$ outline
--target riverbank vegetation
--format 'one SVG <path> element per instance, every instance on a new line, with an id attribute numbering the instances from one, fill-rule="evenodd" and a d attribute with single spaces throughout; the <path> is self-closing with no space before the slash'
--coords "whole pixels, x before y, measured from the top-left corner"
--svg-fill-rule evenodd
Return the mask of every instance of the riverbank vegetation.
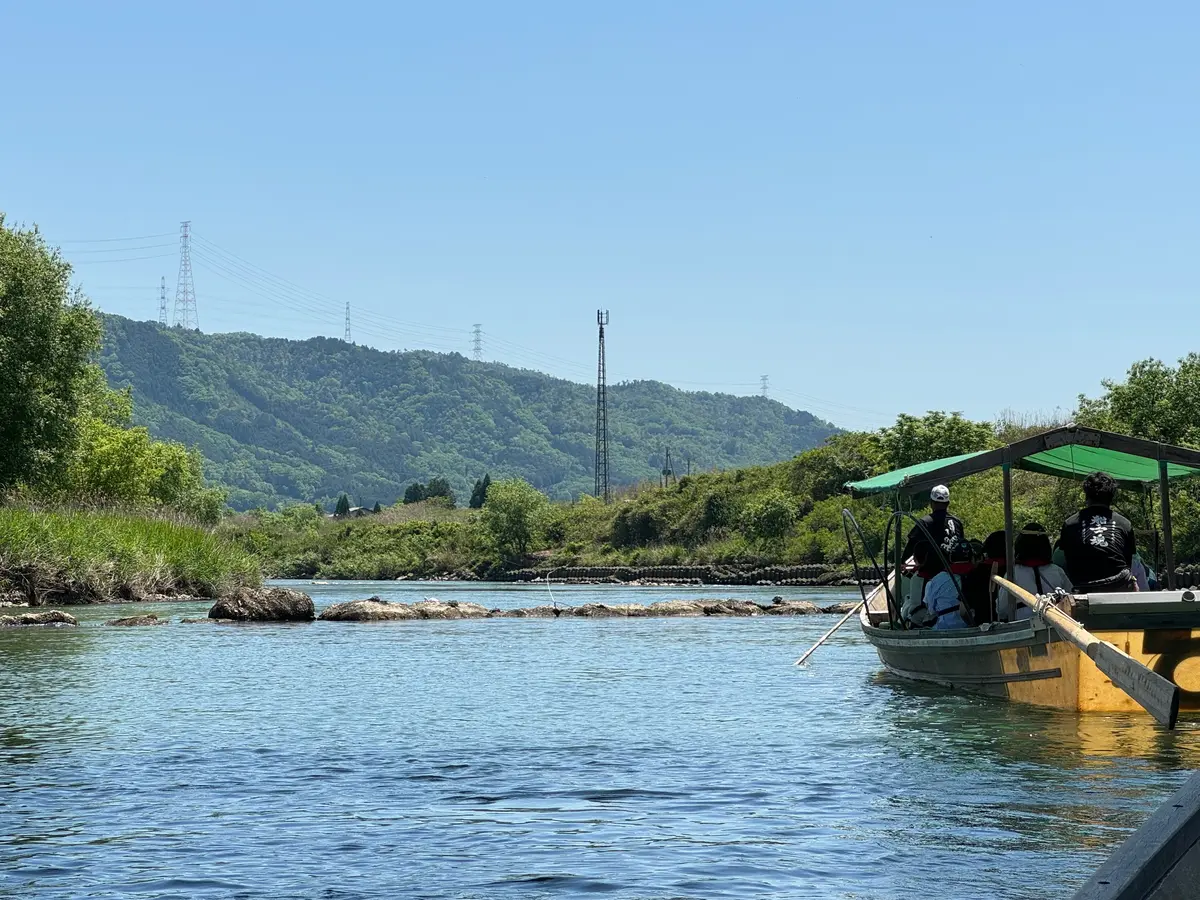
<path id="1" fill-rule="evenodd" d="M 220 527 L 234 542 L 260 555 L 269 573 L 290 577 L 367 578 L 450 575 L 492 576 L 513 568 L 711 566 L 752 568 L 769 565 L 850 564 L 840 510 L 849 507 L 866 531 L 870 553 L 878 553 L 889 511 L 884 500 L 849 498 L 844 484 L 902 466 L 1002 445 L 1063 423 L 1007 417 L 993 423 L 973 422 L 957 414 L 931 412 L 921 417 L 901 415 L 893 425 L 873 432 L 844 432 L 784 463 L 689 475 L 667 485 L 644 485 L 620 491 L 610 506 L 586 495 L 570 503 L 552 503 L 522 480 L 492 482 L 481 511 L 450 509 L 443 503 L 417 503 L 385 509 L 380 516 L 348 522 L 326 520 L 310 506 L 293 506 L 278 512 L 255 511 L 229 519 Z M 1200 446 L 1200 406 L 1191 401 L 1200 382 L 1200 356 L 1189 356 L 1173 368 L 1152 360 L 1133 366 L 1124 382 L 1106 382 L 1100 398 L 1082 398 L 1073 418 L 1081 424 L 1174 443 Z M 1018 526 L 1037 520 L 1053 530 L 1082 501 L 1077 483 L 1019 471 L 1014 474 L 1014 511 Z M 952 488 L 952 509 L 966 522 L 969 536 L 981 538 L 1003 527 L 1000 473 L 995 470 L 960 480 Z M 1174 485 L 1174 537 L 1179 562 L 1200 561 L 1200 485 Z M 1126 491 L 1117 505 L 1133 520 L 1148 561 L 1158 545 L 1153 496 Z"/>
<path id="2" fill-rule="evenodd" d="M 255 560 L 209 531 L 225 509 L 225 494 L 204 484 L 200 452 L 177 443 L 152 439 L 145 428 L 133 427 L 131 393 L 111 390 L 94 359 L 100 349 L 101 322 L 82 293 L 71 287 L 71 268 L 35 229 L 9 227 L 0 213 L 0 383 L 6 388 L 0 392 L 0 593 L 35 601 L 48 597 L 71 602 L 131 597 L 152 593 L 198 593 L 206 596 L 260 581 Z"/>

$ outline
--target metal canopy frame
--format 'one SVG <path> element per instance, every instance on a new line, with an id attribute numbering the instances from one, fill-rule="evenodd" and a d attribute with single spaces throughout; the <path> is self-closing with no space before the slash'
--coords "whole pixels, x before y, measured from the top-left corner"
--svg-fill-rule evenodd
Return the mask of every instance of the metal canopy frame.
<path id="1" fill-rule="evenodd" d="M 1086 446 L 1110 450 L 1157 461 L 1159 471 L 1158 488 L 1163 526 L 1165 558 L 1168 588 L 1174 590 L 1176 586 L 1175 563 L 1172 536 L 1168 465 L 1173 464 L 1200 469 L 1200 451 L 1104 431 L 1098 429 L 1068 424 L 990 451 L 986 451 L 932 470 L 904 479 L 895 489 L 898 504 L 899 498 L 922 492 L 942 483 L 949 482 L 998 467 L 1002 469 L 1007 564 L 1009 573 L 1014 570 L 1014 530 L 1012 506 L 1011 472 L 1014 467 L 1020 468 L 1020 461 L 1041 452 L 1067 446 Z M 899 584 L 899 560 L 897 560 L 897 584 Z M 870 493 L 855 493 L 852 488 L 852 495 L 864 496 Z"/>

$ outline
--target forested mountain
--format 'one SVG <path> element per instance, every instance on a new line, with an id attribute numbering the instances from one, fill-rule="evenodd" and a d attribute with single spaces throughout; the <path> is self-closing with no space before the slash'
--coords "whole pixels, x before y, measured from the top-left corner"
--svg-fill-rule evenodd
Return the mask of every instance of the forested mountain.
<path id="1" fill-rule="evenodd" d="M 477 476 L 523 477 L 553 497 L 569 497 L 593 490 L 594 388 L 528 370 L 425 351 L 385 352 L 328 338 L 293 341 L 244 334 L 202 334 L 106 315 L 101 363 L 113 387 L 132 387 L 136 420 L 157 436 L 200 447 L 209 480 L 229 488 L 229 503 L 236 508 L 318 500 L 328 504 L 344 490 L 357 505 L 394 502 L 412 481 L 444 476 L 464 501 Z M 633 382 L 609 387 L 612 482 L 618 484 L 658 478 L 665 446 L 671 448 L 679 472 L 690 457 L 693 469 L 712 469 L 778 461 L 817 444 L 836 430 L 832 425 L 768 399 L 682 391 L 658 382 Z"/>

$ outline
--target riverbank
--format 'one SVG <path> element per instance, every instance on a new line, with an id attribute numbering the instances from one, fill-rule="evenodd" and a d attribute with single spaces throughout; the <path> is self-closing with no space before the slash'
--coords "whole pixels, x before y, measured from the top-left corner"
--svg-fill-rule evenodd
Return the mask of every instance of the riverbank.
<path id="1" fill-rule="evenodd" d="M 213 599 L 262 584 L 261 567 L 256 558 L 224 537 L 183 520 L 110 511 L 0 506 L 0 601 L 35 606 L 123 602 L 188 597 Z"/>

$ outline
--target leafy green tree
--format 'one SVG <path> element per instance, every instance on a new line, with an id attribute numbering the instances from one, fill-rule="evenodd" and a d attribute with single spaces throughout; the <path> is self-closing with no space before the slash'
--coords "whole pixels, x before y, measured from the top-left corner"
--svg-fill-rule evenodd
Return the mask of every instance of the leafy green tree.
<path id="1" fill-rule="evenodd" d="M 797 522 L 797 511 L 794 500 L 781 490 L 773 489 L 757 497 L 746 505 L 743 515 L 743 526 L 749 538 L 760 546 L 766 548 L 780 548 Z"/>
<path id="2" fill-rule="evenodd" d="M 998 444 L 991 424 L 970 421 L 957 412 L 947 414 L 940 411 L 931 411 L 921 418 L 901 413 L 894 425 L 879 430 L 878 437 L 888 469 L 900 468 L 931 460 L 983 450 Z"/>
<path id="3" fill-rule="evenodd" d="M 427 487 L 423 483 L 415 482 L 407 487 L 403 496 L 403 504 L 410 504 L 422 502 L 428 498 Z"/>
<path id="4" fill-rule="evenodd" d="M 845 483 L 863 479 L 879 473 L 884 467 L 884 449 L 877 434 L 863 432 L 848 432 L 828 438 L 822 446 L 803 452 L 792 461 L 788 484 L 795 494 L 809 496 L 816 502 L 844 492 Z"/>
<path id="5" fill-rule="evenodd" d="M 1149 359 L 1134 364 L 1128 371 L 1125 382 L 1103 381 L 1105 393 L 1098 399 L 1080 398 L 1080 405 L 1076 420 L 1082 424 L 1167 443 L 1200 446 L 1200 354 L 1192 353 L 1180 360 L 1177 367 L 1171 367 L 1156 359 Z"/>
<path id="6" fill-rule="evenodd" d="M 474 509 L 482 509 L 487 499 L 488 490 L 491 484 L 490 474 L 486 472 L 482 479 L 477 479 L 474 485 L 469 502 L 469 508 Z"/>
<path id="7" fill-rule="evenodd" d="M 377 515 L 382 513 L 382 506 L 378 500 L 374 505 L 373 510 L 372 508 L 372 513 Z"/>
<path id="8" fill-rule="evenodd" d="M 65 470 L 78 437 L 79 411 L 88 378 L 90 358 L 99 346 L 100 325 L 81 293 L 70 291 L 71 266 L 46 244 L 39 231 L 8 227 L 0 213 L 0 437 L 0 490 L 24 483 L 34 487 L 55 486 Z"/>
<path id="9" fill-rule="evenodd" d="M 523 479 L 509 479 L 492 484 L 488 492 L 487 502 L 483 509 L 482 522 L 497 549 L 507 557 L 523 556 L 539 533 L 549 509 L 549 501 L 543 494 Z"/>
<path id="10" fill-rule="evenodd" d="M 343 492 L 339 497 L 337 501 L 334 514 L 336 518 L 343 518 L 349 515 L 350 511 L 350 503 L 347 495 Z"/>
<path id="11" fill-rule="evenodd" d="M 434 477 L 427 485 L 425 491 L 425 499 L 442 499 L 446 501 L 448 506 L 453 507 L 456 501 L 455 496 L 450 485 L 446 479 L 439 477 Z"/>

